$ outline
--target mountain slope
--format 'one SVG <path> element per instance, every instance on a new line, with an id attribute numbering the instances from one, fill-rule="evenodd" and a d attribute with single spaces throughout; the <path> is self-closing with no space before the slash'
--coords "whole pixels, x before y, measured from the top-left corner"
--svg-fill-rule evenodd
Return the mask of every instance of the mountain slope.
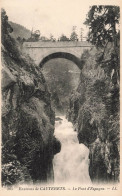
<path id="1" fill-rule="evenodd" d="M 10 21 L 9 22 L 9 23 L 13 29 L 13 32 L 11 34 L 13 38 L 14 36 L 15 40 L 18 36 L 19 37 L 27 39 L 31 36 L 31 31 L 26 28 L 23 26 L 19 24 L 14 23 Z"/>

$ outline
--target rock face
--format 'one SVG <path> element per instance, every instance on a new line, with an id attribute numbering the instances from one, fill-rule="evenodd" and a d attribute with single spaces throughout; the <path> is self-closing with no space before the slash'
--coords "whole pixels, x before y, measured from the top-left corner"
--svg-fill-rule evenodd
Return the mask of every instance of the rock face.
<path id="1" fill-rule="evenodd" d="M 22 63 L 15 61 L 7 50 L 2 46 L 2 67 L 3 65 L 2 74 L 2 181 L 3 185 L 11 185 L 16 183 L 25 182 L 49 182 L 53 181 L 53 167 L 52 162 L 54 154 L 60 151 L 61 146 L 59 141 L 54 137 L 54 131 L 55 115 L 51 107 L 50 93 L 49 93 L 46 85 L 45 80 L 39 68 L 35 66 L 32 61 L 29 57 L 21 57 Z"/>
<path id="2" fill-rule="evenodd" d="M 119 84 L 113 85 L 111 80 L 111 76 L 107 78 L 103 69 L 98 64 L 96 67 L 96 57 L 98 53 L 95 48 L 92 51 L 84 53 L 85 64 L 81 74 L 80 82 L 76 92 L 71 95 L 69 102 L 69 108 L 67 114 L 68 120 L 72 122 L 78 134 L 79 143 L 83 143 L 88 147 L 90 151 L 90 156 L 89 154 L 90 159 L 89 172 L 92 181 L 97 182 L 112 182 L 110 181 L 119 182 L 119 168 L 120 162 L 119 151 L 120 153 L 119 147 L 120 143 L 119 142 L 119 131 L 120 133 L 119 124 Z M 110 57 L 110 50 L 111 46 L 105 54 L 105 61 Z"/>

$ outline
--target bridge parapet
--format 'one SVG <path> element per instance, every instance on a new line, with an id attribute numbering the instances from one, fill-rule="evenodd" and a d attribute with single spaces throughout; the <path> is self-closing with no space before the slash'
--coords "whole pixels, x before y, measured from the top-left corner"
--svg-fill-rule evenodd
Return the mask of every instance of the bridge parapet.
<path id="1" fill-rule="evenodd" d="M 49 47 L 53 48 L 57 48 L 58 46 L 58 48 L 62 47 L 63 48 L 68 47 L 66 48 L 71 47 L 92 47 L 92 46 L 89 42 L 85 41 L 80 42 L 78 41 L 72 42 L 74 41 L 70 41 L 54 42 L 43 42 L 39 41 L 37 42 L 25 42 L 23 43 L 23 47 L 36 48 L 51 48 Z"/>

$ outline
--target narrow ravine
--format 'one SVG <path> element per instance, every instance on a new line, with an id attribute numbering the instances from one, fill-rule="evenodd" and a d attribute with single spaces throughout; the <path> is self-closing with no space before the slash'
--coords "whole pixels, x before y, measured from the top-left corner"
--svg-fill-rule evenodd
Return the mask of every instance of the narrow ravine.
<path id="1" fill-rule="evenodd" d="M 54 170 L 54 174 L 55 184 L 67 184 L 71 183 L 76 184 L 84 184 L 84 183 L 88 184 L 92 181 L 90 179 L 88 170 L 89 160 L 88 155 L 89 157 L 89 151 L 87 147 L 83 144 L 79 144 L 77 137 L 77 133 L 73 130 L 73 126 L 71 122 L 68 122 L 66 118 L 63 116 L 56 118 L 55 129 L 55 135 L 60 141 L 62 146 L 61 148 L 61 152 L 55 155 L 53 163 Z"/>

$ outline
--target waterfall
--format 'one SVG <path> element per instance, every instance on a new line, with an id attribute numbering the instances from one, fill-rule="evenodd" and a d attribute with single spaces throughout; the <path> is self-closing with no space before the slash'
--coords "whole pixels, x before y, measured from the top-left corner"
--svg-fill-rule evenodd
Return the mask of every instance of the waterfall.
<path id="1" fill-rule="evenodd" d="M 55 184 L 66 184 L 70 183 L 84 184 L 90 184 L 91 182 L 89 175 L 88 166 L 89 168 L 89 157 L 88 159 L 89 153 L 89 149 L 83 144 L 79 144 L 77 137 L 77 132 L 74 131 L 72 123 L 67 121 L 67 119 L 63 116 L 59 117 L 56 118 L 58 119 L 55 124 L 55 135 L 60 141 L 62 146 L 61 148 L 61 152 L 55 155 L 53 160 L 54 174 Z"/>

